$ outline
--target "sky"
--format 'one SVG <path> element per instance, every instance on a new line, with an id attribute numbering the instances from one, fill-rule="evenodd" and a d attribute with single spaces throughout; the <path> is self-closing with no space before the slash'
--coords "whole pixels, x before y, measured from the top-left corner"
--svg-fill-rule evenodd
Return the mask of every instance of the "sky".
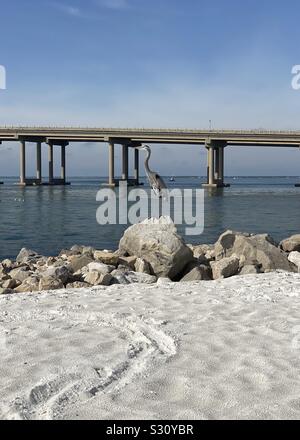
<path id="1" fill-rule="evenodd" d="M 300 91 L 292 89 L 292 67 L 300 63 L 300 28 L 299 24 L 300 6 L 299 1 L 241 0 L 69 0 L 12 0 L 0 3 L 0 64 L 6 68 L 7 88 L 0 91 L 0 125 L 37 125 L 118 127 L 195 128 L 208 128 L 211 119 L 213 128 L 240 129 L 260 128 L 273 129 L 300 129 Z M 226 149 L 226 175 L 300 175 L 300 149 L 267 149 L 236 147 Z M 153 147 L 152 167 L 161 174 L 188 175 L 205 175 L 206 161 L 205 149 L 198 146 Z M 71 145 L 68 149 L 68 175 L 107 175 L 107 150 L 106 145 Z M 18 175 L 18 145 L 4 143 L 0 148 L 0 175 Z M 28 175 L 34 173 L 34 148 L 30 145 L 28 149 Z M 117 174 L 119 170 L 120 151 L 117 150 Z M 42 153 L 46 157 L 46 146 Z"/>

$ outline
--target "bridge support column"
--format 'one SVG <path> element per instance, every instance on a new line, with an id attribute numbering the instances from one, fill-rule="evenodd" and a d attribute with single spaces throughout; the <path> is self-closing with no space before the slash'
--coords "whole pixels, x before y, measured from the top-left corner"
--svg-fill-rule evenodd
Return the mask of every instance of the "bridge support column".
<path id="1" fill-rule="evenodd" d="M 53 145 L 54 144 L 50 143 L 48 145 L 48 158 L 49 176 L 49 185 L 51 185 L 53 184 L 54 172 L 53 155 Z"/>
<path id="2" fill-rule="evenodd" d="M 36 173 L 37 183 L 41 184 L 42 180 L 42 168 L 41 149 L 41 142 L 37 142 L 36 147 Z"/>
<path id="3" fill-rule="evenodd" d="M 213 148 L 209 146 L 207 149 L 208 151 L 208 180 L 207 184 L 211 186 L 214 185 L 215 181 L 214 176 L 214 161 L 215 157 L 214 152 L 214 148 Z"/>
<path id="4" fill-rule="evenodd" d="M 124 180 L 128 181 L 129 174 L 128 167 L 128 146 L 126 145 L 122 145 L 122 180 Z"/>
<path id="5" fill-rule="evenodd" d="M 26 185 L 26 145 L 25 141 L 21 141 L 20 148 L 20 185 Z"/>
<path id="6" fill-rule="evenodd" d="M 4 184 L 2 183 L 4 182 L 0 181 L 0 185 Z M 2 141 L 0 141 L 0 146 L 2 143 Z"/>
<path id="7" fill-rule="evenodd" d="M 135 182 L 138 187 L 139 183 L 139 150 L 135 149 L 134 152 L 134 176 Z"/>
<path id="8" fill-rule="evenodd" d="M 218 182 L 220 178 L 220 150 L 219 148 L 215 148 L 214 150 L 215 160 L 215 166 L 214 177 L 216 182 Z"/>
<path id="9" fill-rule="evenodd" d="M 65 145 L 61 145 L 61 179 L 63 184 L 67 183 L 66 182 L 66 147 Z"/>
<path id="10" fill-rule="evenodd" d="M 114 143 L 110 142 L 109 145 L 109 186 L 115 187 L 115 166 Z"/>
<path id="11" fill-rule="evenodd" d="M 226 142 L 220 141 L 209 141 L 205 144 L 208 151 L 208 170 L 207 174 L 208 178 L 207 183 L 202 186 L 208 188 L 219 188 L 231 186 L 224 183 L 224 149 L 226 145 Z"/>
<path id="12" fill-rule="evenodd" d="M 224 148 L 226 147 L 220 147 L 219 150 L 219 179 L 224 186 Z"/>

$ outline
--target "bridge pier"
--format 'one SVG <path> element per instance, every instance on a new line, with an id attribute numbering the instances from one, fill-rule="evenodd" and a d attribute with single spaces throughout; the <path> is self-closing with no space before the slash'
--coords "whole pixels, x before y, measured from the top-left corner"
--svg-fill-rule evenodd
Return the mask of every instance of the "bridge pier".
<path id="1" fill-rule="evenodd" d="M 133 148 L 137 145 L 129 141 L 125 143 L 110 140 L 108 143 L 109 153 L 109 162 L 108 166 L 109 172 L 109 178 L 108 183 L 102 186 L 114 187 L 118 187 L 120 182 L 127 182 L 128 186 L 136 186 L 140 185 L 139 178 L 139 151 L 135 149 L 134 152 L 134 174 L 133 178 L 130 178 L 129 173 L 129 148 Z M 115 178 L 115 143 L 120 143 L 122 146 L 122 167 L 121 178 Z"/>
<path id="2" fill-rule="evenodd" d="M 37 142 L 36 149 L 36 178 L 27 178 L 26 173 L 26 142 L 25 140 L 21 140 L 20 145 L 20 178 L 19 185 L 22 186 L 37 186 L 41 184 L 41 142 Z"/>
<path id="3" fill-rule="evenodd" d="M 21 141 L 20 146 L 20 185 L 26 186 L 26 145 L 25 141 Z"/>
<path id="4" fill-rule="evenodd" d="M 206 146 L 208 153 L 207 179 L 207 183 L 202 185 L 205 188 L 220 188 L 229 187 L 230 185 L 224 183 L 224 150 L 226 146 L 226 142 L 220 141 L 206 141 Z"/>
<path id="5" fill-rule="evenodd" d="M 134 152 L 134 177 L 137 187 L 140 184 L 139 179 L 139 150 L 135 149 Z"/>
<path id="6" fill-rule="evenodd" d="M 48 183 L 44 183 L 44 185 L 55 186 L 61 186 L 68 185 L 71 183 L 66 182 L 66 147 L 70 144 L 67 142 L 53 143 L 52 141 L 48 141 L 48 164 L 49 170 Z M 61 167 L 60 178 L 54 177 L 54 145 L 60 146 L 61 150 Z"/>
<path id="7" fill-rule="evenodd" d="M 39 183 L 40 185 L 42 182 L 42 166 L 41 149 L 41 142 L 37 142 L 36 147 L 36 176 Z"/>
<path id="8" fill-rule="evenodd" d="M 66 182 L 66 147 L 67 146 L 63 145 L 61 147 L 61 179 L 65 185 Z"/>
<path id="9" fill-rule="evenodd" d="M 49 142 L 48 145 L 48 183 L 50 185 L 54 184 L 53 183 L 54 172 L 53 155 L 53 144 Z"/>
<path id="10" fill-rule="evenodd" d="M 109 186 L 114 187 L 115 185 L 115 154 L 114 156 L 115 150 L 115 146 L 113 142 L 110 142 L 109 145 Z"/>
<path id="11" fill-rule="evenodd" d="M 128 159 L 129 152 L 128 150 L 128 146 L 127 144 L 123 144 L 122 147 L 122 180 L 128 181 L 129 174 Z"/>

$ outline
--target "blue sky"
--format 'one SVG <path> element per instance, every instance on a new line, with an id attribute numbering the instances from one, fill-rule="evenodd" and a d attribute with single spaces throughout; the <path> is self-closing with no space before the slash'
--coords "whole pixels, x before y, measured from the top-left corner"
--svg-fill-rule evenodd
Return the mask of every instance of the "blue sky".
<path id="1" fill-rule="evenodd" d="M 72 0 L 68 1 L 34 0 L 1 2 L 0 63 L 7 69 L 7 91 L 0 90 L 0 124 L 148 127 L 166 127 L 207 128 L 210 118 L 215 128 L 257 128 L 300 129 L 300 91 L 294 91 L 291 86 L 291 70 L 293 65 L 300 64 L 300 29 L 299 25 L 300 5 L 297 1 L 243 0 L 212 1 L 192 0 Z M 226 157 L 226 171 L 228 175 L 283 174 L 300 175 L 300 152 L 292 150 L 266 150 L 229 148 Z M 197 147 L 180 148 L 175 146 L 153 151 L 153 166 L 162 173 L 187 174 L 205 174 L 205 153 Z M 106 147 L 80 145 L 69 149 L 69 174 L 105 175 L 107 155 Z M 0 174 L 18 174 L 17 146 L 4 144 L 0 150 Z M 29 147 L 29 155 L 34 154 Z"/>

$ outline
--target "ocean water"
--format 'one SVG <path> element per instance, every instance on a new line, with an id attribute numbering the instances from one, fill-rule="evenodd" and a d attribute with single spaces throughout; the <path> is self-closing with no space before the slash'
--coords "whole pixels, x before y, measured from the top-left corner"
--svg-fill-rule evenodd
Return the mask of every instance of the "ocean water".
<path id="1" fill-rule="evenodd" d="M 116 249 L 123 232 L 127 226 L 113 225 L 100 226 L 96 220 L 96 211 L 100 204 L 96 200 L 96 195 L 104 178 L 70 178 L 71 186 L 65 187 L 33 187 L 21 188 L 15 185 L 17 178 L 5 178 L 5 185 L 0 185 L 0 259 L 16 256 L 22 247 L 29 247 L 44 255 L 54 255 L 64 248 L 68 248 L 75 244 L 87 244 L 99 249 Z M 214 243 L 220 234 L 227 229 L 256 233 L 269 233 L 278 241 L 293 234 L 300 233 L 300 188 L 295 188 L 294 183 L 300 183 L 299 177 L 238 177 L 225 179 L 232 187 L 211 191 L 205 191 L 205 227 L 202 235 L 184 237 L 188 243 Z M 169 188 L 200 188 L 205 179 L 197 177 L 178 177 L 174 183 L 167 181 Z M 179 233 L 184 236 L 184 227 L 178 227 Z M 145 190 L 148 186 L 146 180 L 142 179 L 145 183 Z"/>

